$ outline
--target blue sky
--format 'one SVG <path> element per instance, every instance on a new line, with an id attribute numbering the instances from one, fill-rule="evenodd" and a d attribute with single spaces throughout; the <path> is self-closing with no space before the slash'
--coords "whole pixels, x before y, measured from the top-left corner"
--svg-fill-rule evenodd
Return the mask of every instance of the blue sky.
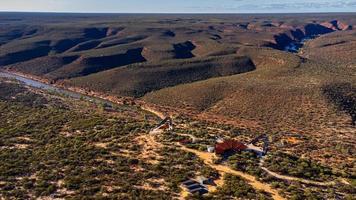
<path id="1" fill-rule="evenodd" d="M 125 13 L 273 13 L 304 12 L 356 12 L 356 0 L 0 0 L 0 11 L 35 11 L 58 12 L 102 12 Z"/>

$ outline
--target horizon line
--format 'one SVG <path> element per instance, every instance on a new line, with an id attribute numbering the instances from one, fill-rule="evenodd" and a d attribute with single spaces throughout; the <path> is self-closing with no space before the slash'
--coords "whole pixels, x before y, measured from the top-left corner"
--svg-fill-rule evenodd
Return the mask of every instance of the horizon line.
<path id="1" fill-rule="evenodd" d="M 78 11 L 74 12 L 68 11 L 11 11 L 3 10 L 5 11 L 0 10 L 0 13 L 25 13 L 32 14 L 30 13 L 37 14 L 183 14 L 181 15 L 188 14 L 326 14 L 330 13 L 337 14 L 356 14 L 356 11 L 342 12 L 344 11 L 337 11 L 317 12 L 308 12 L 310 11 L 304 12 L 82 12 Z"/>

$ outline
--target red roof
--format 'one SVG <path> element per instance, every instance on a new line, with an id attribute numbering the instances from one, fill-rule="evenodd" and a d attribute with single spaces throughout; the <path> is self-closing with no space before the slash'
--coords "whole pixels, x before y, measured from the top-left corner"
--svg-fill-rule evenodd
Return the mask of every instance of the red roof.
<path id="1" fill-rule="evenodd" d="M 162 125 L 158 128 L 161 129 L 165 130 L 169 128 L 169 123 L 168 125 L 167 123 Z"/>
<path id="2" fill-rule="evenodd" d="M 244 144 L 238 141 L 234 140 L 225 140 L 225 141 L 221 143 L 217 143 L 215 146 L 215 152 L 218 154 L 223 154 L 225 152 L 230 150 L 235 151 L 241 151 L 247 149 L 247 146 Z"/>
<path id="3" fill-rule="evenodd" d="M 187 139 L 183 139 L 179 141 L 179 143 L 184 144 L 190 144 L 191 142 L 191 140 Z"/>

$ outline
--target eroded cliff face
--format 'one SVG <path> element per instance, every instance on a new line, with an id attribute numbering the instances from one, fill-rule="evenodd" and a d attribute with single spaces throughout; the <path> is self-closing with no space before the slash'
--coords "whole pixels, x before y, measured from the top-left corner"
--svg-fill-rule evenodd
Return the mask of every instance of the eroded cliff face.
<path id="1" fill-rule="evenodd" d="M 333 20 L 329 22 L 317 23 L 310 23 L 298 28 L 287 27 L 291 29 L 283 33 L 278 34 L 274 36 L 275 42 L 268 45 L 269 46 L 281 50 L 293 51 L 297 51 L 301 47 L 304 40 L 308 39 L 312 39 L 320 35 L 331 33 L 337 31 L 343 31 L 352 30 L 353 26 L 342 22 L 337 20 Z"/>

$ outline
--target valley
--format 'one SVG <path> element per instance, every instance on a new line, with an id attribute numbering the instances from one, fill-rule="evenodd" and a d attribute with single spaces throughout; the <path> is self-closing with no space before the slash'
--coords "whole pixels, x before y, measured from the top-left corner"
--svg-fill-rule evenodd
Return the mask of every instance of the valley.
<path id="1" fill-rule="evenodd" d="M 121 14 L 0 13 L 0 166 L 0 199 L 210 199 L 353 199 L 356 193 L 355 137 L 356 131 L 356 17 L 355 13 L 301 14 Z M 251 140 L 264 134 L 269 144 L 267 154 L 262 156 L 249 151 L 230 149 L 222 155 L 215 150 L 218 144 L 229 142 L 251 150 Z M 264 144 L 256 141 L 254 148 L 259 150 Z M 203 177 L 214 184 L 200 182 Z"/>

